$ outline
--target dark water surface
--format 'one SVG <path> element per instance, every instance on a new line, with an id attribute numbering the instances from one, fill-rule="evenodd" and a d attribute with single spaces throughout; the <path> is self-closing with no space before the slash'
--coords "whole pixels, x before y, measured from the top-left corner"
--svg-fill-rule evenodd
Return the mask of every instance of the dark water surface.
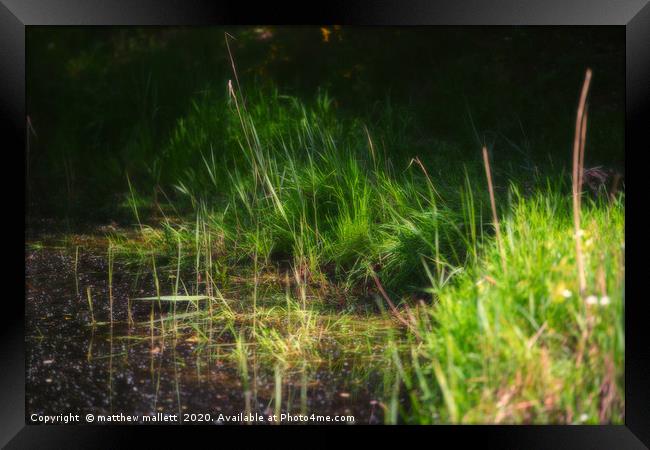
<path id="1" fill-rule="evenodd" d="M 184 414 L 209 414 L 208 423 L 219 423 L 219 415 L 258 414 L 264 417 L 275 412 L 276 379 L 281 379 L 282 414 L 353 415 L 356 423 L 383 423 L 384 415 L 381 382 L 382 374 L 349 357 L 338 357 L 334 351 L 329 361 L 306 371 L 288 369 L 278 375 L 271 364 L 249 359 L 246 380 L 232 359 L 220 358 L 194 342 L 163 339 L 150 340 L 146 327 L 128 326 L 127 298 L 156 295 L 151 274 L 140 274 L 115 263 L 112 288 L 114 300 L 114 327 L 107 324 L 91 325 L 86 289 L 91 288 L 95 318 L 99 322 L 108 320 L 109 312 L 106 251 L 99 248 L 80 247 L 75 274 L 75 246 L 28 245 L 26 249 L 26 360 L 27 423 L 33 415 L 81 414 L 81 424 L 86 414 L 103 415 L 121 414 L 139 416 L 160 413 L 183 418 Z M 151 305 L 134 302 L 132 312 L 136 322 L 147 320 Z"/>

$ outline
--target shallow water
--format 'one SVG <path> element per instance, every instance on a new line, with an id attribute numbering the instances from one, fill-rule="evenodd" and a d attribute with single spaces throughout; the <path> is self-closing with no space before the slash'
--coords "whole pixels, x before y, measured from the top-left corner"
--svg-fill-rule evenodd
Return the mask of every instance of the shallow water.
<path id="1" fill-rule="evenodd" d="M 86 290 L 91 287 L 94 315 L 98 322 L 108 321 L 109 312 L 106 251 L 99 245 L 82 245 L 75 274 L 75 246 L 28 245 L 26 251 L 26 369 L 27 421 L 32 424 L 32 414 L 43 415 L 80 414 L 82 424 L 86 414 L 103 415 L 176 415 L 178 423 L 189 419 L 193 423 L 228 423 L 229 416 L 250 413 L 264 424 L 276 410 L 275 398 L 280 394 L 281 402 L 280 413 L 329 416 L 352 415 L 356 424 L 384 422 L 383 373 L 372 365 L 331 348 L 327 360 L 307 369 L 283 369 L 277 372 L 272 364 L 257 360 L 254 356 L 248 360 L 248 376 L 244 377 L 233 360 L 219 357 L 219 352 L 188 340 L 179 341 L 169 338 L 150 339 L 146 328 L 128 325 L 127 298 L 156 295 L 151 274 L 141 273 L 116 263 L 112 283 L 114 325 L 102 324 L 91 326 Z M 148 319 L 150 304 L 133 302 L 132 313 L 135 321 Z M 281 379 L 281 390 L 277 390 L 276 379 Z M 185 416 L 185 414 L 202 414 L 210 416 Z"/>

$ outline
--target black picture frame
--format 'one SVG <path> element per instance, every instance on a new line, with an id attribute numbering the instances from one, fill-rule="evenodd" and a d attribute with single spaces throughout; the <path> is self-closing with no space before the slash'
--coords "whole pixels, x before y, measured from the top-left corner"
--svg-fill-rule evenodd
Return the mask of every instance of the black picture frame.
<path id="1" fill-rule="evenodd" d="M 650 5 L 647 0 L 460 0 L 363 1 L 337 0 L 314 5 L 289 3 L 250 4 L 244 1 L 166 0 L 0 0 L 0 108 L 4 155 L 24 155 L 10 166 L 25 164 L 25 27 L 43 25 L 246 25 L 254 24 L 361 25 L 612 25 L 626 28 L 626 202 L 634 203 L 642 196 L 643 165 L 631 163 L 650 148 L 648 138 L 650 87 Z M 627 264 L 626 283 L 633 294 L 626 305 L 625 426 L 483 426 L 381 427 L 372 430 L 373 436 L 382 438 L 408 433 L 426 433 L 432 445 L 446 438 L 457 444 L 472 439 L 481 444 L 509 448 L 643 448 L 650 445 L 650 344 L 644 306 L 642 265 Z M 133 434 L 142 435 L 152 447 L 157 439 L 166 442 L 168 427 L 82 426 L 41 426 L 25 424 L 24 303 L 18 300 L 24 293 L 24 272 L 16 260 L 4 273 L 8 284 L 15 284 L 17 292 L 6 296 L 0 343 L 0 444 L 9 448 L 72 448 L 76 447 L 115 448 L 132 444 Z M 643 220 L 626 219 L 626 234 L 631 233 L 633 245 L 628 247 L 626 257 L 634 260 L 643 256 Z M 200 433 L 219 446 L 223 428 L 201 427 Z M 25 206 L 24 196 L 12 195 L 13 211 Z M 24 255 L 24 244 L 16 240 L 12 255 Z M 16 182 L 5 176 L 6 191 L 14 194 Z M 257 437 L 270 437 L 274 430 L 255 429 Z M 330 433 L 319 432 L 318 444 L 330 439 Z M 290 433 L 302 432 L 312 427 L 292 427 Z M 364 427 L 357 427 L 353 432 L 364 431 Z M 192 439 L 198 433 L 193 426 Z"/>

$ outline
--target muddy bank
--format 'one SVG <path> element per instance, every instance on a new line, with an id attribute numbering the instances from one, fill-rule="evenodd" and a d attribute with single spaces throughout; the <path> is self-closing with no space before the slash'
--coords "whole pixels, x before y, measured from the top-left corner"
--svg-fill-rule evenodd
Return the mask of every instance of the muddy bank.
<path id="1" fill-rule="evenodd" d="M 156 292 L 152 273 L 117 263 L 113 266 L 113 326 L 107 323 L 110 316 L 107 255 L 95 241 L 88 240 L 85 246 L 55 245 L 50 242 L 28 243 L 26 250 L 26 368 L 27 420 L 33 414 L 108 414 L 152 415 L 157 413 L 182 415 L 186 413 L 210 414 L 210 423 L 219 423 L 218 415 L 256 414 L 268 415 L 278 411 L 291 414 L 352 415 L 357 423 L 382 423 L 384 419 L 382 373 L 376 368 L 332 348 L 325 359 L 309 366 L 279 369 L 253 352 L 248 356 L 246 373 L 220 350 L 219 344 L 229 345 L 227 332 L 215 345 L 203 345 L 186 338 L 152 336 L 138 322 L 149 318 L 151 304 L 126 300 L 138 297 L 153 296 Z M 87 296 L 91 290 L 94 317 L 98 323 L 92 326 Z M 278 410 L 275 403 L 279 394 L 282 401 Z"/>

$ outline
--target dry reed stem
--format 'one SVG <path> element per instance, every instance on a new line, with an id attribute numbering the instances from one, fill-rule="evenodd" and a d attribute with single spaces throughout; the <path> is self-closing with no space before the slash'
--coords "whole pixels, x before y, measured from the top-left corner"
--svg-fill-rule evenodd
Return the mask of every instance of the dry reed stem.
<path id="1" fill-rule="evenodd" d="M 237 84 L 237 88 L 240 93 L 242 92 L 240 84 L 238 77 L 236 68 L 234 60 L 229 44 L 228 39 L 229 37 L 234 40 L 236 40 L 237 39 L 233 36 L 226 32 L 224 35 L 225 42 L 227 49 L 232 68 L 235 79 Z M 243 98 L 242 97 L 242 103 L 245 110 L 245 103 Z"/>
<path id="2" fill-rule="evenodd" d="M 414 163 L 416 163 L 420 168 L 424 174 L 427 180 L 428 185 L 432 192 L 434 194 L 439 197 L 440 197 L 440 195 L 435 188 L 435 187 L 424 165 L 421 161 L 418 156 L 416 156 L 410 160 L 409 165 L 406 167 L 408 168 Z"/>
<path id="3" fill-rule="evenodd" d="M 502 264 L 503 271 L 506 272 L 506 266 L 505 251 L 502 240 L 496 207 L 492 178 L 487 147 L 483 145 L 482 151 L 488 187 L 494 226 Z"/>
<path id="4" fill-rule="evenodd" d="M 398 310 L 385 291 L 379 280 L 377 276 L 373 272 L 372 276 L 377 288 L 381 294 L 388 304 L 394 316 L 403 324 L 408 328 L 419 338 L 422 337 L 412 323 L 404 319 Z M 412 314 L 408 315 L 413 318 Z"/>
<path id="5" fill-rule="evenodd" d="M 234 101 L 236 109 L 242 128 L 245 137 L 249 148 L 253 152 L 253 141 L 248 128 L 245 123 L 242 113 L 239 106 L 238 96 L 232 85 L 232 81 L 228 80 L 228 90 L 229 94 Z M 224 37 L 234 77 L 235 77 L 238 92 L 241 99 L 242 107 L 243 111 L 247 111 L 243 94 L 238 77 L 236 66 L 229 44 L 228 38 L 235 39 L 231 34 L 225 32 Z M 253 153 L 251 156 L 251 162 L 253 166 L 255 185 L 255 191 L 257 191 L 257 187 L 258 179 L 263 182 L 260 175 L 258 165 L 257 158 Z"/>
<path id="6" fill-rule="evenodd" d="M 578 191 L 579 195 L 578 199 L 578 203 L 581 210 L 582 190 L 584 175 L 584 156 L 585 150 L 586 134 L 588 114 L 588 103 L 586 103 L 584 112 L 583 117 L 581 123 L 581 133 L 580 142 L 579 159 L 578 182 Z"/>
<path id="7" fill-rule="evenodd" d="M 578 275 L 580 295 L 584 295 L 586 288 L 586 280 L 582 247 L 581 234 L 581 191 L 582 173 L 584 161 L 584 136 L 586 136 L 586 113 L 585 106 L 590 84 L 592 73 L 591 69 L 587 68 L 576 115 L 575 135 L 574 139 L 573 154 L 572 190 L 574 227 L 576 251 L 576 260 Z"/>
<path id="8" fill-rule="evenodd" d="M 376 167 L 376 162 L 374 145 L 370 134 L 368 129 L 365 125 L 364 128 L 366 134 L 369 145 L 369 148 L 373 162 L 373 166 L 374 164 Z"/>

